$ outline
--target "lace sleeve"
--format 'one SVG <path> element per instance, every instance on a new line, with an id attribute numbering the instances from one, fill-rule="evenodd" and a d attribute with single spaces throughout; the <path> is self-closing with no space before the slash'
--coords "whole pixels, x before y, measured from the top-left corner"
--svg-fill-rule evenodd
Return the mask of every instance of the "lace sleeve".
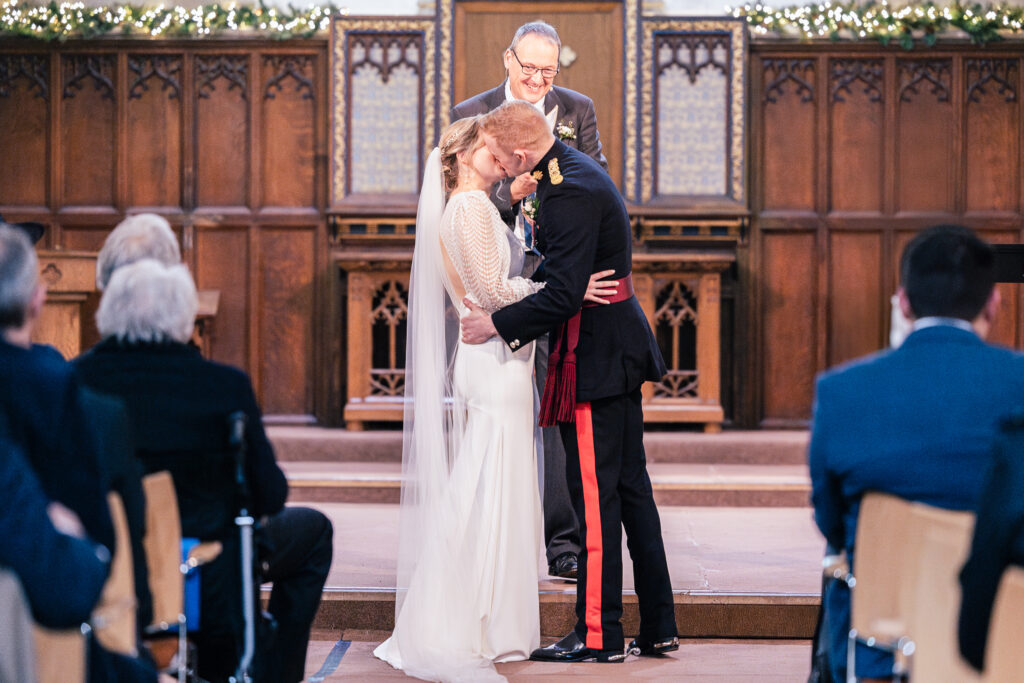
<path id="1" fill-rule="evenodd" d="M 446 241 L 446 247 L 453 252 L 452 256 L 468 295 L 487 311 L 491 312 L 518 301 L 542 288 L 544 285 L 522 277 L 508 277 L 510 259 L 507 242 L 504 234 L 505 228 L 496 210 L 483 194 L 471 193 L 453 209 L 451 239 Z"/>

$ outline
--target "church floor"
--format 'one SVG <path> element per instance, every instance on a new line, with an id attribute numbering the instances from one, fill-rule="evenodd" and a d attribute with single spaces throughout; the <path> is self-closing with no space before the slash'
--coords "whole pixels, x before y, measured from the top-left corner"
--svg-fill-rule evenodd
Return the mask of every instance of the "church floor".
<path id="1" fill-rule="evenodd" d="M 498 671 L 512 681 L 549 682 L 577 680 L 600 681 L 702 681 L 713 683 L 789 683 L 806 680 L 809 669 L 810 646 L 807 640 L 723 640 L 702 639 L 683 641 L 678 651 L 659 658 L 630 657 L 622 664 L 516 662 L 498 665 Z M 313 634 L 307 658 L 307 683 L 327 683 L 344 680 L 372 681 L 383 680 L 412 680 L 372 656 L 372 651 L 388 634 L 383 631 L 343 631 L 317 630 Z"/>

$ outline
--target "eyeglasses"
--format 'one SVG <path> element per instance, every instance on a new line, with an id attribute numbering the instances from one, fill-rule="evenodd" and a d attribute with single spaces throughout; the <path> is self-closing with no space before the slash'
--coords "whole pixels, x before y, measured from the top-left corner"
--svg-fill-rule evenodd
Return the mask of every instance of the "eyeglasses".
<path id="1" fill-rule="evenodd" d="M 542 68 L 532 65 L 523 64 L 516 53 L 514 49 L 510 49 L 510 50 L 520 67 L 524 75 L 531 76 L 539 71 L 544 79 L 552 79 L 559 73 L 560 69 L 556 68 Z"/>

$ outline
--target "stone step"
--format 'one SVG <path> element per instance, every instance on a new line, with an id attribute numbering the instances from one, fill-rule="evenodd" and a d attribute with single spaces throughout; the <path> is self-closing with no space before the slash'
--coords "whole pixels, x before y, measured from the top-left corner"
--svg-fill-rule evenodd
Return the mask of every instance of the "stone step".
<path id="1" fill-rule="evenodd" d="M 810 489 L 809 476 L 805 465 L 728 465 L 653 463 L 648 466 L 656 502 L 661 506 L 799 507 L 809 505 Z M 290 489 L 289 503 L 323 502 L 350 503 L 397 503 L 400 499 L 401 464 L 392 462 L 305 462 L 285 461 L 280 463 L 288 478 Z"/>
<path id="2" fill-rule="evenodd" d="M 650 463 L 685 463 L 765 465 L 778 464 L 798 465 L 805 463 L 808 435 L 807 431 L 728 431 L 718 434 L 708 434 L 692 431 L 655 431 L 649 427 L 644 439 L 647 458 Z M 267 427 L 268 436 L 273 444 L 279 461 L 326 462 L 401 462 L 402 430 L 353 431 L 303 426 L 279 426 Z"/>

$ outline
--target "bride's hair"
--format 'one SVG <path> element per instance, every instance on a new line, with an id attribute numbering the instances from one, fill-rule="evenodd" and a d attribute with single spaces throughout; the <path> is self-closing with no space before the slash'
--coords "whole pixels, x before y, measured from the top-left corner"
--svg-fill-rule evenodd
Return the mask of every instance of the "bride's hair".
<path id="1" fill-rule="evenodd" d="M 450 125 L 443 131 L 438 145 L 439 149 L 446 195 L 450 193 L 456 187 L 459 177 L 460 164 L 457 155 L 464 151 L 474 149 L 480 136 L 479 115 L 458 120 Z"/>

